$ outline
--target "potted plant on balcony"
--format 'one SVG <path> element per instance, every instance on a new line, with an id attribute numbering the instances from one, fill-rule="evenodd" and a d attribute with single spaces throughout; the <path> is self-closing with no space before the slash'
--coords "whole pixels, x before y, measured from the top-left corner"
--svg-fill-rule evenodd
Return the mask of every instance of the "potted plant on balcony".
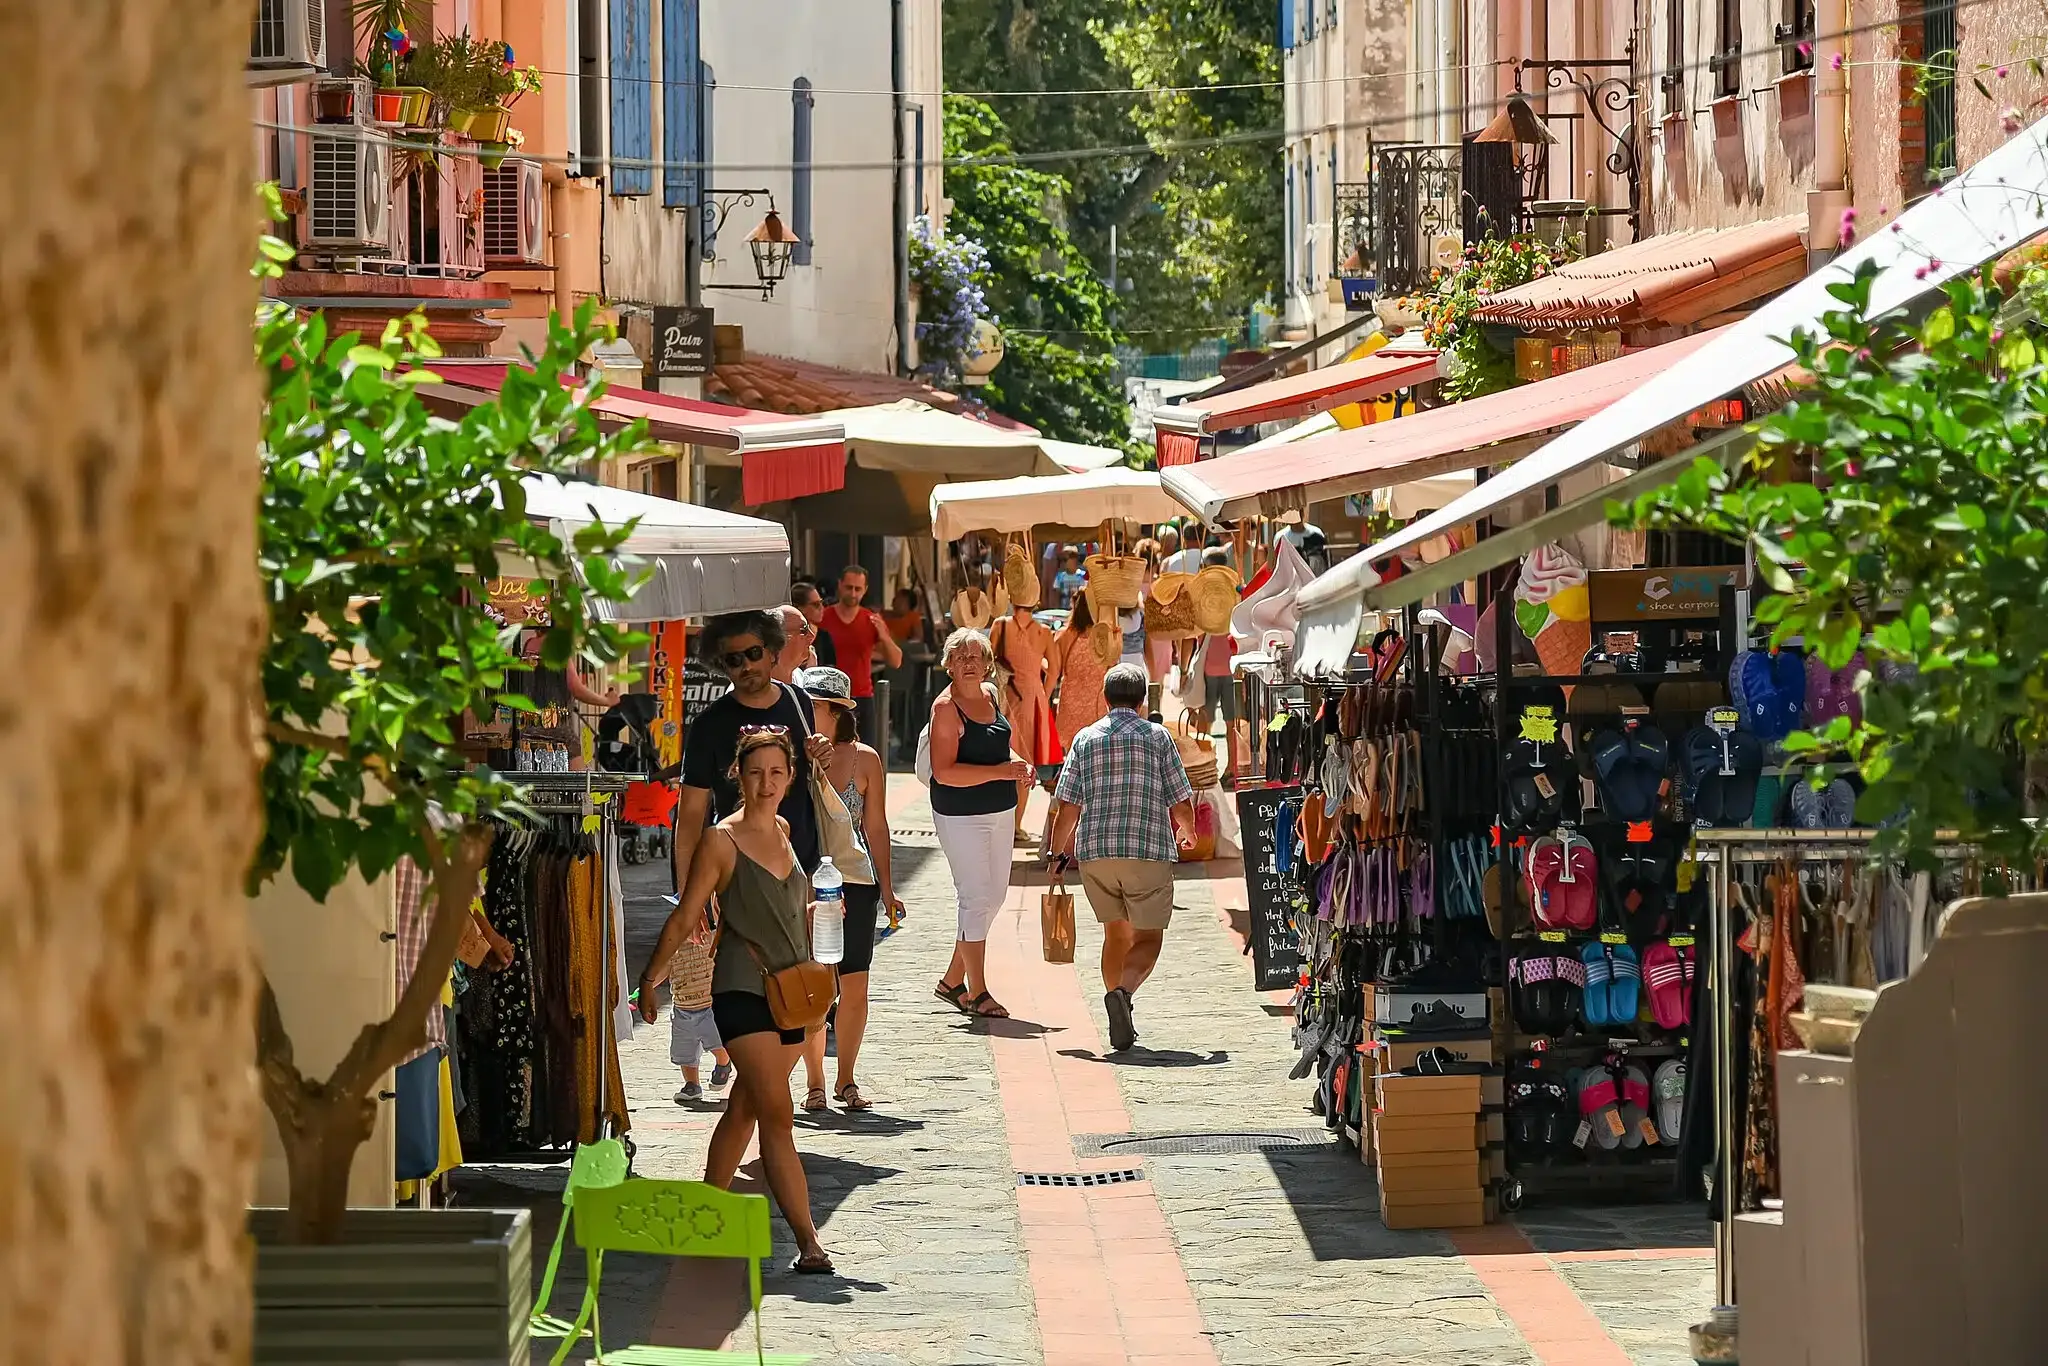
<path id="1" fill-rule="evenodd" d="M 432 0 L 355 0 L 354 13 L 356 32 L 365 52 L 357 72 L 378 82 L 373 99 L 373 122 L 387 126 L 423 126 L 430 116 L 431 91 L 416 81 L 411 67 L 422 55 L 417 36 L 432 32 Z"/>
<path id="2" fill-rule="evenodd" d="M 525 666 L 490 614 L 484 586 L 502 560 L 540 565 L 551 623 L 541 654 L 547 667 L 620 660 L 632 639 L 596 609 L 630 597 L 637 584 L 615 559 L 626 531 L 595 526 L 565 537 L 525 516 L 522 479 L 533 472 L 567 474 L 644 448 L 638 432 L 603 434 L 589 414 L 592 391 L 566 380 L 580 354 L 605 337 L 587 305 L 572 322 L 553 321 L 541 353 L 507 376 L 504 394 L 455 425 L 431 417 L 419 399 L 415 364 L 439 355 L 419 316 L 371 338 L 330 339 L 324 317 L 275 306 L 258 315 L 255 342 L 266 380 L 258 547 L 270 609 L 255 724 L 265 733 L 263 833 L 248 874 L 252 890 L 287 875 L 318 902 L 353 873 L 373 883 L 405 855 L 427 872 L 426 937 L 408 986 L 387 1019 L 364 1024 L 331 1074 L 305 1074 L 268 980 L 261 987 L 255 1037 L 260 1089 L 280 1135 L 289 1174 L 289 1208 L 252 1210 L 256 1363 L 430 1360 L 526 1365 L 530 1306 L 530 1216 L 527 1210 L 347 1208 L 354 1154 L 375 1128 L 380 1083 L 425 1037 L 425 1023 L 450 972 L 492 840 L 493 816 L 514 816 L 519 788 L 466 762 L 460 716 L 531 703 L 505 694 L 507 670 Z M 273 239 L 264 242 L 263 271 L 276 277 L 293 249 Z"/>
<path id="3" fill-rule="evenodd" d="M 523 94 L 540 89 L 541 77 L 536 67 L 518 68 L 509 43 L 475 40 L 464 34 L 450 41 L 449 64 L 460 69 L 459 94 L 451 96 L 450 129 L 485 143 L 506 142 L 511 107 Z"/>

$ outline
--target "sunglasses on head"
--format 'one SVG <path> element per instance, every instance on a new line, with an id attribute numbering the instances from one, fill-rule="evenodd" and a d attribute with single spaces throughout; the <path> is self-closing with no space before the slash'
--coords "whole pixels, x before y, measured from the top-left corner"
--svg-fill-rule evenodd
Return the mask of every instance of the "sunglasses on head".
<path id="1" fill-rule="evenodd" d="M 741 726 L 738 731 L 738 735 L 743 738 L 755 735 L 782 736 L 787 736 L 789 731 L 787 726 L 778 724 L 751 724 Z"/>
<path id="2" fill-rule="evenodd" d="M 735 670 L 747 663 L 758 662 L 769 655 L 769 651 L 762 644 L 754 644 L 743 650 L 727 652 L 720 656 L 720 662 L 727 671 Z"/>

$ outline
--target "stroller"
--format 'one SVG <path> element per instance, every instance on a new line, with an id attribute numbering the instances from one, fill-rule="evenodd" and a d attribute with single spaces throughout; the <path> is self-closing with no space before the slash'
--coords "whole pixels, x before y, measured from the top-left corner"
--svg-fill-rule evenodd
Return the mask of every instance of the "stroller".
<path id="1" fill-rule="evenodd" d="M 608 772 L 644 776 L 654 774 L 661 766 L 652 728 L 659 712 L 658 698 L 648 694 L 627 694 L 597 722 L 594 754 L 599 768 Z M 620 822 L 621 856 L 627 864 L 637 864 L 668 857 L 673 833 L 668 825 L 646 826 Z"/>

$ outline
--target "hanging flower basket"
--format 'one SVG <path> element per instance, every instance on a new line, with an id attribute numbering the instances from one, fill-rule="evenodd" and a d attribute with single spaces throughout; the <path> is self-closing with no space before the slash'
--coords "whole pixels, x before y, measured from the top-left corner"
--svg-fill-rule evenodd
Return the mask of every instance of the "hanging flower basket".
<path id="1" fill-rule="evenodd" d="M 472 115 L 467 134 L 480 141 L 489 142 L 505 141 L 511 111 L 503 106 L 493 106 L 482 110 L 468 111 Z"/>
<path id="2" fill-rule="evenodd" d="M 494 170 L 500 168 L 513 147 L 509 142 L 485 141 L 479 143 L 478 160 L 485 170 Z"/>
<path id="3" fill-rule="evenodd" d="M 448 116 L 447 127 L 450 132 L 459 135 L 469 136 L 480 111 L 473 109 L 452 109 Z"/>

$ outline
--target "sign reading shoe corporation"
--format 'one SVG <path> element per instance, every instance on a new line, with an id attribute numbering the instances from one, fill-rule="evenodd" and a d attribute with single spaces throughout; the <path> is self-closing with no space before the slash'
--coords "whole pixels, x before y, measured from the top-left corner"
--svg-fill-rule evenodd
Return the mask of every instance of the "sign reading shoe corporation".
<path id="1" fill-rule="evenodd" d="M 1741 566 L 1681 566 L 1645 569 L 1597 570 L 1588 575 L 1591 619 L 1603 624 L 1715 617 L 1719 614 L 1722 588 L 1740 585 L 1743 572 Z"/>

